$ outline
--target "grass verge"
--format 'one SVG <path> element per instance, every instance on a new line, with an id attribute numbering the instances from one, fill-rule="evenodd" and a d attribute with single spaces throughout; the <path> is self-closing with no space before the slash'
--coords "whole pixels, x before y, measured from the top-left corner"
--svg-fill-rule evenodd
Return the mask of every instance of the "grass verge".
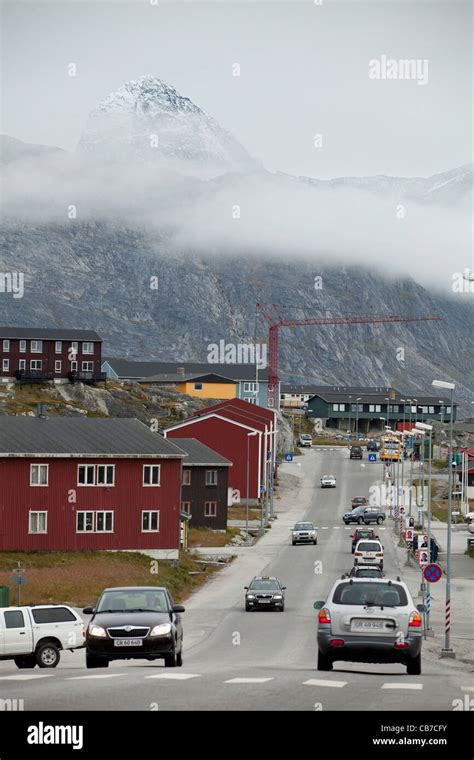
<path id="1" fill-rule="evenodd" d="M 225 532 L 217 532 L 209 528 L 191 528 L 189 532 L 189 547 L 221 547 L 226 545 L 230 542 L 232 538 L 240 532 L 240 528 L 228 528 Z"/>

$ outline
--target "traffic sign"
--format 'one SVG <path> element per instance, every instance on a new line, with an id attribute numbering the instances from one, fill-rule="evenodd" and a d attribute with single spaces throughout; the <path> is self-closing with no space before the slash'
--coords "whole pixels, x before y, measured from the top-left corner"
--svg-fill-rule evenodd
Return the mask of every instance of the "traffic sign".
<path id="1" fill-rule="evenodd" d="M 25 568 L 19 567 L 15 568 L 13 570 L 14 573 L 23 573 L 25 572 Z"/>
<path id="2" fill-rule="evenodd" d="M 377 460 L 377 454 L 375 453 L 369 453 L 368 456 L 368 461 L 371 462 L 376 462 Z"/>
<path id="3" fill-rule="evenodd" d="M 352 442 L 352 436 L 348 436 L 347 439 L 348 442 Z"/>
<path id="4" fill-rule="evenodd" d="M 304 405 L 303 408 L 304 411 L 307 411 L 308 409 L 308 405 Z"/>
<path id="5" fill-rule="evenodd" d="M 433 583 L 437 582 L 441 579 L 442 575 L 442 568 L 438 564 L 432 563 L 426 566 L 423 571 L 423 576 L 429 583 Z"/>
<path id="6" fill-rule="evenodd" d="M 24 576 L 20 575 L 14 575 L 12 579 L 13 584 L 18 586 L 22 585 L 26 585 L 27 581 L 27 580 Z"/>
<path id="7" fill-rule="evenodd" d="M 285 460 L 285 461 L 290 462 L 294 461 L 293 460 L 293 454 L 290 452 L 286 452 L 284 456 Z"/>

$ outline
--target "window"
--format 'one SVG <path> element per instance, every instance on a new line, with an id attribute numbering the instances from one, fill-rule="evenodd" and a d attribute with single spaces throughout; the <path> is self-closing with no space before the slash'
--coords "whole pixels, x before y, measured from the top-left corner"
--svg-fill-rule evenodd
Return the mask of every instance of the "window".
<path id="1" fill-rule="evenodd" d="M 47 533 L 47 511 L 29 511 L 29 534 Z"/>
<path id="2" fill-rule="evenodd" d="M 142 511 L 142 532 L 159 532 L 159 511 L 154 510 L 152 511 Z"/>
<path id="3" fill-rule="evenodd" d="M 381 406 L 380 404 L 376 404 L 375 407 L 375 411 L 377 412 L 381 412 Z"/>
<path id="4" fill-rule="evenodd" d="M 85 354 L 94 354 L 94 343 L 92 342 L 83 342 L 82 345 L 82 353 Z"/>
<path id="5" fill-rule="evenodd" d="M 41 340 L 32 340 L 31 343 L 31 352 L 34 353 L 42 353 L 43 349 L 43 341 Z"/>
<path id="6" fill-rule="evenodd" d="M 339 411 L 339 404 L 337 403 L 333 403 L 332 407 L 333 409 L 333 411 Z"/>
<path id="7" fill-rule="evenodd" d="M 351 409 L 354 413 L 355 411 L 362 412 L 363 410 L 363 404 L 353 404 L 351 405 Z"/>
<path id="8" fill-rule="evenodd" d="M 411 412 L 412 414 L 416 414 L 416 406 L 411 406 Z"/>
<path id="9" fill-rule="evenodd" d="M 30 360 L 30 369 L 33 370 L 42 370 L 42 360 Z"/>
<path id="10" fill-rule="evenodd" d="M 94 365 L 92 361 L 83 361 L 82 364 L 82 371 L 87 372 L 92 372 L 93 370 Z"/>
<path id="11" fill-rule="evenodd" d="M 258 388 L 258 386 L 256 382 L 244 382 L 244 392 L 256 392 Z"/>
<path id="12" fill-rule="evenodd" d="M 71 361 L 71 371 L 77 371 L 78 362 L 76 361 Z"/>
<path id="13" fill-rule="evenodd" d="M 61 372 L 62 364 L 61 360 L 56 360 L 55 363 L 55 373 L 59 373 Z"/>
<path id="14" fill-rule="evenodd" d="M 26 361 L 25 359 L 21 359 L 20 361 L 19 359 L 19 369 L 21 370 L 25 370 L 26 368 Z"/>
<path id="15" fill-rule="evenodd" d="M 8 371 L 9 369 L 9 359 L 5 359 L 5 357 L 2 361 L 2 370 L 4 371 Z"/>
<path id="16" fill-rule="evenodd" d="M 71 343 L 71 352 L 77 355 L 78 351 L 78 342 L 74 341 L 72 342 Z"/>
<path id="17" fill-rule="evenodd" d="M 62 341 L 56 341 L 55 344 L 55 353 L 57 353 L 61 354 L 62 352 Z"/>
<path id="18" fill-rule="evenodd" d="M 429 412 L 430 414 L 434 414 L 434 406 L 429 406 Z"/>
<path id="19" fill-rule="evenodd" d="M 112 486 L 114 485 L 115 469 L 115 465 L 97 465 L 97 485 L 103 485 Z"/>
<path id="20" fill-rule="evenodd" d="M 199 382 L 198 383 L 194 383 L 194 390 L 202 390 L 203 388 L 203 384 Z"/>
<path id="21" fill-rule="evenodd" d="M 422 413 L 423 414 L 427 414 L 428 412 L 428 406 L 423 406 L 421 407 Z"/>
<path id="22" fill-rule="evenodd" d="M 191 485 L 191 471 L 188 467 L 188 469 L 183 469 L 182 474 L 182 485 Z"/>
<path id="23" fill-rule="evenodd" d="M 217 502 L 213 501 L 206 501 L 205 504 L 204 513 L 205 517 L 216 517 L 217 511 Z"/>
<path id="24" fill-rule="evenodd" d="M 181 510 L 186 513 L 189 514 L 191 513 L 191 502 L 189 501 L 183 501 L 185 502 L 181 502 Z"/>
<path id="25" fill-rule="evenodd" d="M 68 622 L 78 622 L 76 617 L 73 612 L 65 607 L 55 607 L 51 608 L 32 608 L 31 612 L 34 620 L 38 624 Z"/>
<path id="26" fill-rule="evenodd" d="M 19 610 L 13 611 L 5 611 L 4 614 L 5 622 L 5 626 L 7 629 L 20 628 L 24 628 L 25 626 L 23 612 Z"/>
<path id="27" fill-rule="evenodd" d="M 77 515 L 77 519 L 76 532 L 93 532 L 94 528 L 94 512 L 90 511 L 90 512 L 81 511 L 76 513 Z"/>
<path id="28" fill-rule="evenodd" d="M 20 340 L 19 343 L 19 351 L 22 352 L 26 352 L 26 340 Z"/>
<path id="29" fill-rule="evenodd" d="M 48 475 L 49 465 L 45 464 L 30 464 L 30 486 L 48 486 Z"/>
<path id="30" fill-rule="evenodd" d="M 371 413 L 375 412 L 375 405 L 373 404 L 369 404 L 369 413 Z"/>
<path id="31" fill-rule="evenodd" d="M 402 586 L 393 583 L 389 586 L 385 584 L 374 582 L 367 583 L 361 582 L 356 583 L 342 583 L 337 586 L 334 593 L 332 601 L 333 604 L 350 605 L 366 605 L 369 601 L 372 606 L 385 604 L 388 605 L 405 607 L 408 603 L 406 593 Z"/>
<path id="32" fill-rule="evenodd" d="M 10 340 L 8 339 L 4 339 L 3 342 L 3 351 L 7 352 L 10 351 Z"/>
<path id="33" fill-rule="evenodd" d="M 393 405 L 392 410 L 394 413 L 398 413 L 399 411 L 399 405 Z"/>
<path id="34" fill-rule="evenodd" d="M 213 486 L 217 485 L 218 480 L 217 475 L 217 470 L 206 470 L 205 481 L 206 486 Z"/>
<path id="35" fill-rule="evenodd" d="M 257 403 L 257 399 L 255 397 L 251 397 L 245 400 L 248 401 L 246 402 L 256 405 Z"/>
<path id="36" fill-rule="evenodd" d="M 78 465 L 78 475 L 77 484 L 84 486 L 91 486 L 95 485 L 95 466 L 91 464 L 92 465 Z"/>
<path id="37" fill-rule="evenodd" d="M 446 406 L 446 414 L 451 414 L 451 406 Z"/>
<path id="38" fill-rule="evenodd" d="M 143 486 L 160 486 L 160 465 L 143 465 Z"/>
<path id="39" fill-rule="evenodd" d="M 113 511 L 98 511 L 96 514 L 96 532 L 113 532 Z"/>

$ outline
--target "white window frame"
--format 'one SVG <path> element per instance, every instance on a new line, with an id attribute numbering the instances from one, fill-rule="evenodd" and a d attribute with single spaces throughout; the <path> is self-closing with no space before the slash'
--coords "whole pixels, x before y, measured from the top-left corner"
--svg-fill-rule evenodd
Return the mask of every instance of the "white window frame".
<path id="1" fill-rule="evenodd" d="M 43 341 L 41 340 L 31 340 L 30 343 L 30 349 L 31 353 L 43 353 Z"/>
<path id="2" fill-rule="evenodd" d="M 55 341 L 55 353 L 57 354 L 61 354 L 62 352 L 62 341 Z"/>
<path id="3" fill-rule="evenodd" d="M 160 533 L 160 510 L 142 510 L 141 515 L 141 533 Z M 151 524 L 151 516 L 156 514 L 157 518 L 157 528 L 147 528 L 149 529 L 144 528 L 144 517 L 147 513 L 149 521 L 149 524 Z"/>
<path id="4" fill-rule="evenodd" d="M 48 530 L 47 522 L 48 520 L 48 512 L 45 510 L 29 510 L 28 527 L 28 533 L 34 535 L 43 534 L 47 534 Z M 33 530 L 32 521 L 32 516 L 36 517 L 37 526 L 38 526 L 39 518 L 40 516 L 44 516 L 44 530 L 36 529 L 38 530 Z"/>
<path id="5" fill-rule="evenodd" d="M 3 358 L 2 361 L 2 371 L 9 371 L 9 359 L 7 358 Z"/>
<path id="6" fill-rule="evenodd" d="M 108 510 L 98 510 L 94 512 L 94 532 L 102 534 L 103 533 L 114 533 L 114 510 Z M 104 515 L 104 524 L 106 520 L 106 515 L 111 514 L 112 527 L 109 529 L 98 529 L 98 521 L 99 515 Z"/>
<path id="7" fill-rule="evenodd" d="M 77 487 L 94 487 L 96 484 L 96 472 L 95 465 L 93 464 L 82 463 L 77 465 Z M 85 468 L 86 474 L 92 467 L 93 477 L 93 483 L 79 483 L 79 473 L 81 468 Z M 87 480 L 87 476 L 85 479 Z"/>
<path id="8" fill-rule="evenodd" d="M 190 486 L 192 481 L 191 468 L 187 467 L 182 469 L 182 480 L 181 485 L 188 486 Z M 188 477 L 188 482 L 184 482 L 184 478 L 185 472 Z"/>
<path id="9" fill-rule="evenodd" d="M 94 365 L 93 361 L 82 361 L 82 371 L 85 372 L 93 372 L 94 366 Z"/>
<path id="10" fill-rule="evenodd" d="M 35 487 L 49 487 L 49 464 L 43 463 L 30 463 L 30 486 Z M 44 483 L 39 482 L 34 484 L 33 479 L 33 472 L 34 468 L 38 468 L 38 480 L 41 480 L 40 474 L 42 470 L 40 468 L 46 468 L 46 482 Z"/>
<path id="11" fill-rule="evenodd" d="M 203 389 L 203 383 L 201 382 L 195 382 L 193 385 L 193 389 L 196 391 L 202 391 Z"/>
<path id="12" fill-rule="evenodd" d="M 31 359 L 30 362 L 30 370 L 42 371 L 42 359 Z M 38 365 L 40 366 L 35 366 Z"/>
<path id="13" fill-rule="evenodd" d="M 337 403 L 333 403 L 332 406 L 332 410 L 335 411 L 339 411 L 339 404 Z"/>
<path id="14" fill-rule="evenodd" d="M 211 517 L 209 518 L 217 517 L 217 501 L 205 501 L 204 506 L 204 517 Z M 214 514 L 208 514 L 206 511 L 207 505 L 214 505 Z"/>
<path id="15" fill-rule="evenodd" d="M 375 407 L 375 412 L 381 412 L 381 406 L 380 404 L 376 404 Z"/>
<path id="16" fill-rule="evenodd" d="M 20 359 L 19 362 L 19 370 L 26 370 L 26 359 Z"/>
<path id="17" fill-rule="evenodd" d="M 434 414 L 435 413 L 434 411 L 435 407 L 433 406 L 429 406 L 429 412 L 430 414 Z"/>
<path id="18" fill-rule="evenodd" d="M 161 464 L 151 464 L 153 465 L 147 464 L 149 465 L 143 465 L 142 482 L 143 487 L 160 487 L 161 483 Z M 150 480 L 152 480 L 152 474 L 153 468 L 158 468 L 158 482 L 156 483 L 151 482 L 146 484 L 145 480 L 145 473 L 147 469 L 150 469 Z"/>
<path id="19" fill-rule="evenodd" d="M 82 354 L 89 355 L 94 355 L 94 343 L 89 341 L 85 341 L 87 342 L 82 342 Z M 86 350 L 86 346 L 87 348 L 88 346 L 92 347 L 92 350 Z"/>
<path id="20" fill-rule="evenodd" d="M 55 373 L 61 373 L 62 369 L 62 361 L 60 360 L 55 360 Z"/>
<path id="21" fill-rule="evenodd" d="M 369 404 L 369 413 L 375 413 L 375 404 Z"/>
<path id="22" fill-rule="evenodd" d="M 207 486 L 214 487 L 218 485 L 218 470 L 216 469 L 210 469 L 205 471 L 205 486 Z M 208 475 L 211 474 L 211 473 L 215 475 L 215 482 L 208 482 Z"/>
<path id="23" fill-rule="evenodd" d="M 23 339 L 21 340 L 19 340 L 19 352 L 24 353 L 26 353 L 26 347 L 27 341 Z"/>
<path id="24" fill-rule="evenodd" d="M 95 523 L 95 514 L 93 510 L 77 510 L 76 513 L 76 533 L 94 533 Z M 92 526 L 91 530 L 84 529 L 80 530 L 78 526 L 79 520 L 79 515 L 87 515 L 92 513 Z M 85 524 L 85 517 L 84 522 Z"/>
<path id="25" fill-rule="evenodd" d="M 70 364 L 71 364 L 71 371 L 77 371 L 78 365 L 78 364 L 77 360 L 72 360 Z"/>
<path id="26" fill-rule="evenodd" d="M 258 383 L 254 382 L 244 382 L 244 392 L 252 392 L 254 393 L 258 391 Z"/>
<path id="27" fill-rule="evenodd" d="M 96 467 L 96 471 L 95 482 L 97 486 L 111 487 L 115 486 L 115 464 L 97 464 Z M 106 478 L 106 473 L 107 468 L 112 468 L 112 482 L 108 483 L 106 479 L 103 483 L 99 481 L 99 474 L 100 468 L 104 468 L 104 474 Z"/>
<path id="28" fill-rule="evenodd" d="M 3 351 L 5 352 L 9 352 L 10 350 L 10 339 L 3 339 Z"/>

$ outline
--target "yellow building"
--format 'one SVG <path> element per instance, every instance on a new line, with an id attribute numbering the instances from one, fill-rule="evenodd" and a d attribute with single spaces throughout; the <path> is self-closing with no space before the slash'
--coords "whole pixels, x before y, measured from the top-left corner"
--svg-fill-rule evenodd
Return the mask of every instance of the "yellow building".
<path id="1" fill-rule="evenodd" d="M 162 374 L 151 376 L 140 381 L 141 384 L 152 385 L 165 385 L 176 390 L 176 392 L 199 398 L 208 399 L 231 399 L 236 398 L 237 392 L 237 382 L 229 378 L 212 373 L 195 375 L 189 375 L 179 371 L 174 374 Z"/>

